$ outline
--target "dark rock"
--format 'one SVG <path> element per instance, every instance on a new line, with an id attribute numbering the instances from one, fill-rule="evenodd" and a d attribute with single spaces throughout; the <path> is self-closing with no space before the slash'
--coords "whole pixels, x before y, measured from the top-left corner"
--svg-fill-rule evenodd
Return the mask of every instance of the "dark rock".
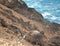
<path id="1" fill-rule="evenodd" d="M 7 27 L 8 26 L 4 20 L 0 18 L 0 23 L 3 27 Z"/>
<path id="2" fill-rule="evenodd" d="M 48 41 L 48 46 L 60 46 L 60 36 L 56 36 L 52 38 Z"/>

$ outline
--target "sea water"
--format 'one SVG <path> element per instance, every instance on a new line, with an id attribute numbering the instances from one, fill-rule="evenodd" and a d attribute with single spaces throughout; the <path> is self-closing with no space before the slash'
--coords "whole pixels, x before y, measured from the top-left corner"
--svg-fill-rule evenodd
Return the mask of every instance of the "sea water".
<path id="1" fill-rule="evenodd" d="M 35 8 L 35 10 L 43 15 L 43 17 L 51 22 L 59 23 L 60 25 L 60 0 L 24 0 L 22 0 L 26 2 L 25 3 L 29 6 L 27 7 Z"/>

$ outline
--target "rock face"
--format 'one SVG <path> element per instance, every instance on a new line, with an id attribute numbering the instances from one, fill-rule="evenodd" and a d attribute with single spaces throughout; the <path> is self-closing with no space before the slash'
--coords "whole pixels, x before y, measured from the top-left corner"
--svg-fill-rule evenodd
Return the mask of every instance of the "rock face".
<path id="1" fill-rule="evenodd" d="M 34 10 L 36 9 L 32 8 L 27 8 L 29 7 L 25 4 L 26 3 L 21 0 L 0 0 L 0 46 L 60 46 L 59 42 L 60 44 L 60 24 L 52 23 L 46 20 L 45 21 L 41 14 Z"/>

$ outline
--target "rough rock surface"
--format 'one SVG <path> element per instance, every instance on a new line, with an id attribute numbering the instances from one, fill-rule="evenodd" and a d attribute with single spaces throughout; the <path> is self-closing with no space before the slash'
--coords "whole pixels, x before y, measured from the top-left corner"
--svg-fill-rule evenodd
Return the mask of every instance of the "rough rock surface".
<path id="1" fill-rule="evenodd" d="M 41 14 L 35 11 L 36 10 L 32 8 L 28 8 L 26 4 L 24 4 L 26 3 L 21 0 L 0 0 L 0 46 L 60 46 L 60 24 L 52 23 L 44 19 Z"/>

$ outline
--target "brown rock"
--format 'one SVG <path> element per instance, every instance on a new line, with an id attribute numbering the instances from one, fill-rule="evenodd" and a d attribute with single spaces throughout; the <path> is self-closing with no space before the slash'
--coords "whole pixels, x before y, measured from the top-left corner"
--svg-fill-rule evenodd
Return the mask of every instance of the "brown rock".
<path id="1" fill-rule="evenodd" d="M 60 44 L 60 36 L 59 38 L 60 34 L 60 24 L 52 23 L 44 19 L 40 13 L 36 12 L 34 8 L 28 8 L 26 4 L 24 4 L 26 3 L 21 0 L 0 0 L 0 41 L 2 37 L 2 41 L 4 39 L 5 40 L 6 38 L 6 40 L 5 42 L 1 42 L 3 45 L 3 43 L 6 44 L 6 41 L 7 42 L 7 44 L 11 45 L 9 44 L 13 45 L 11 46 L 15 45 L 13 46 L 17 46 L 17 41 L 18 42 L 22 44 L 23 41 L 23 44 L 25 44 L 21 46 L 30 46 L 28 45 L 33 46 L 60 46 L 59 42 Z M 11 43 L 10 43 L 9 41 L 11 41 L 12 42 L 13 40 L 13 44 Z M 21 45 L 19 44 L 18 44 L 19 46 Z M 9 45 L 5 45 L 6 46 L 7 46 Z M 16 43 L 14 43 L 15 41 Z M 8 42 L 7 41 L 7 39 L 8 41 Z M 22 42 L 21 41 L 22 39 Z"/>

